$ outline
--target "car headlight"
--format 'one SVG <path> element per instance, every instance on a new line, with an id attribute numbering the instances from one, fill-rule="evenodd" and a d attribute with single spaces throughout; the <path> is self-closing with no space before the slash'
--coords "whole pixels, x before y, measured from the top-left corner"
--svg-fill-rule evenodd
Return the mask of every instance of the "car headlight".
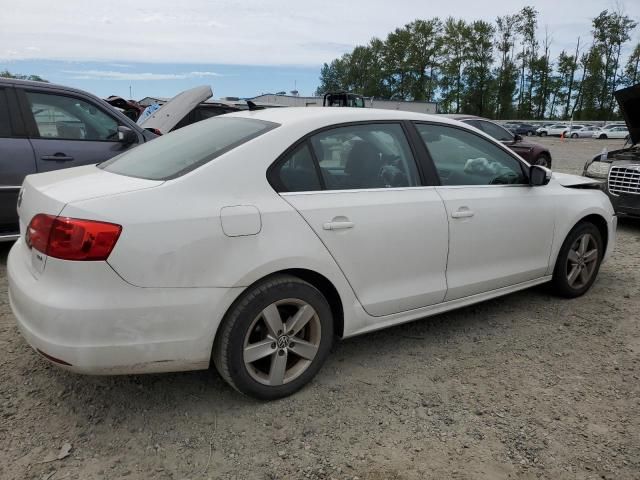
<path id="1" fill-rule="evenodd" d="M 610 169 L 611 163 L 607 162 L 594 161 L 588 166 L 587 170 L 587 174 L 597 177 L 607 177 Z"/>

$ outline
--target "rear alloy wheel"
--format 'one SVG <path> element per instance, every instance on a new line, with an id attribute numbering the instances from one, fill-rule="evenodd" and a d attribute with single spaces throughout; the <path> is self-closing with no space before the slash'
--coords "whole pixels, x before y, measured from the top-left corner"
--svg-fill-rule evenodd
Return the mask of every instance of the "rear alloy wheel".
<path id="1" fill-rule="evenodd" d="M 540 133 L 540 136 L 545 137 L 547 136 L 547 132 L 544 131 Z"/>
<path id="2" fill-rule="evenodd" d="M 527 131 L 527 136 L 532 136 L 533 134 L 533 132 L 531 131 Z"/>
<path id="3" fill-rule="evenodd" d="M 534 165 L 544 166 L 542 167 L 550 168 L 550 163 L 551 165 L 550 159 L 547 155 L 543 154 L 540 154 L 535 160 Z"/>
<path id="4" fill-rule="evenodd" d="M 596 278 L 603 255 L 603 244 L 600 232 L 592 223 L 580 222 L 568 235 L 560 251 L 557 259 L 553 277 L 553 283 L 556 293 L 566 297 L 576 297 L 585 293 L 591 286 Z"/>
<path id="5" fill-rule="evenodd" d="M 333 339 L 333 321 L 330 307 L 322 294 L 310 284 L 295 277 L 282 275 L 270 278 L 247 291 L 228 313 L 217 335 L 213 353 L 214 363 L 222 377 L 232 386 L 242 393 L 264 400 L 279 398 L 292 394 L 310 381 L 320 368 L 328 355 Z"/>

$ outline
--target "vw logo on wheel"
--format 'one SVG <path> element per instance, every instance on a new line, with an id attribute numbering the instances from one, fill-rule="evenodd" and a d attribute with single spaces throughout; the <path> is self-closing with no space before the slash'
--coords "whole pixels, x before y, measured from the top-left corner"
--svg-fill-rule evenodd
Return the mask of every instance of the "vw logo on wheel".
<path id="1" fill-rule="evenodd" d="M 278 348 L 286 348 L 289 344 L 289 338 L 287 335 L 283 335 L 278 338 L 277 343 Z"/>

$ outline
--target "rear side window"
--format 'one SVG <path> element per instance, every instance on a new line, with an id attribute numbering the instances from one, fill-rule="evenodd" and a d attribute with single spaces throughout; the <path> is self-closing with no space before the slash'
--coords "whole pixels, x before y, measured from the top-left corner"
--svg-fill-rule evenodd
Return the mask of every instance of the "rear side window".
<path id="1" fill-rule="evenodd" d="M 278 124 L 254 119 L 225 117 L 216 117 L 175 131 L 137 147 L 99 165 L 100 168 L 113 173 L 154 180 L 166 180 L 180 176 L 247 142 L 278 126 Z"/>
<path id="2" fill-rule="evenodd" d="M 279 168 L 278 174 L 280 183 L 285 190 L 289 192 L 316 191 L 321 189 L 321 185 L 312 155 L 309 148 L 308 143 L 305 142 L 288 155 Z"/>
<path id="3" fill-rule="evenodd" d="M 340 127 L 322 132 L 311 137 L 311 143 L 320 168 L 326 189 L 330 190 L 411 187 L 420 185 L 417 167 L 402 127 L 398 124 L 365 124 Z"/>
<path id="4" fill-rule="evenodd" d="M 10 126 L 9 119 L 8 105 L 5 90 L 0 88 L 0 137 L 11 137 L 11 130 Z"/>

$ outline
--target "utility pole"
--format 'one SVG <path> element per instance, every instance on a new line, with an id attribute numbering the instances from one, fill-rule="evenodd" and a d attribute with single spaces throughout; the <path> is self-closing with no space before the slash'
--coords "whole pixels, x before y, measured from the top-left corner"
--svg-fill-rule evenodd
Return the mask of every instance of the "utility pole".
<path id="1" fill-rule="evenodd" d="M 130 84 L 129 89 L 129 99 L 130 99 L 134 98 L 132 96 L 132 88 Z"/>

